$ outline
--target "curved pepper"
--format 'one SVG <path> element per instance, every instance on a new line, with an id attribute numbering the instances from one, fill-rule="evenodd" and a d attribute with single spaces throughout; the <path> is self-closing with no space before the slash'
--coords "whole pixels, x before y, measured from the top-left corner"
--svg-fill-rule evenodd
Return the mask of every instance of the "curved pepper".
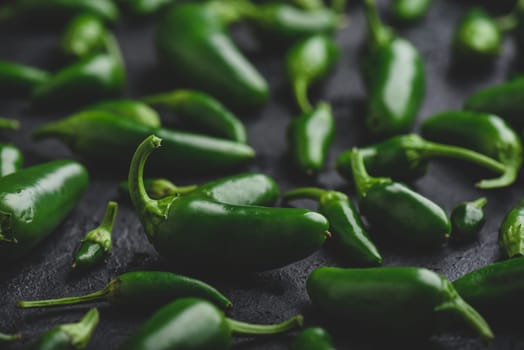
<path id="1" fill-rule="evenodd" d="M 1 178 L 0 179 L 0 260 L 11 260 L 20 257 L 28 252 L 55 229 L 75 206 L 83 194 L 88 184 L 88 175 L 86 169 L 79 163 L 67 160 L 59 160 L 26 168 Z"/>
<path id="2" fill-rule="evenodd" d="M 144 165 L 151 152 L 160 146 L 161 139 L 151 134 L 137 149 L 131 163 L 129 174 L 129 182 L 131 199 L 142 223 L 149 239 L 161 255 L 174 261 L 193 266 L 216 269 L 220 267 L 239 270 L 254 271 L 276 268 L 304 258 L 320 248 L 327 235 L 328 222 L 322 215 L 302 209 L 257 207 L 228 204 L 213 200 L 199 194 L 164 198 L 160 200 L 154 200 L 148 197 L 142 179 Z M 213 262 L 212 266 L 205 266 L 209 260 Z"/>
<path id="3" fill-rule="evenodd" d="M 111 235 L 118 210 L 118 206 L 117 202 L 109 201 L 102 221 L 98 227 L 88 232 L 83 239 L 79 248 L 75 254 L 72 267 L 73 269 L 77 268 L 82 269 L 90 268 L 102 262 L 112 249 L 112 239 Z"/>
<path id="4" fill-rule="evenodd" d="M 161 126 L 161 122 L 160 117 L 157 112 L 146 104 L 139 101 L 122 99 L 124 100 L 113 100 L 100 102 L 93 105 L 88 106 L 83 110 L 94 110 L 105 111 L 115 115 L 119 115 L 140 124 L 156 128 Z"/>
<path id="5" fill-rule="evenodd" d="M 365 327 L 393 333 L 399 335 L 430 335 L 434 330 L 439 314 L 454 313 L 477 332 L 486 341 L 491 341 L 494 336 L 489 326 L 479 313 L 464 301 L 446 278 L 424 268 L 408 267 L 389 267 L 358 269 L 348 269 L 329 267 L 321 267 L 312 272 L 307 281 L 307 292 L 313 304 L 327 316 L 338 321 L 354 323 Z"/>
<path id="6" fill-rule="evenodd" d="M 400 183 L 394 182 L 389 178 L 378 178 L 369 176 L 365 168 L 362 156 L 358 149 L 353 149 L 351 156 L 351 161 L 353 176 L 357 191 L 360 213 L 365 216 L 371 226 L 375 231 L 392 236 L 412 244 L 425 247 L 438 246 L 448 239 L 451 228 L 450 221 L 445 211 L 433 202 Z"/>
<path id="7" fill-rule="evenodd" d="M 314 109 L 305 112 L 292 120 L 288 127 L 288 140 L 291 156 L 297 167 L 307 175 L 312 175 L 317 173 L 322 170 L 326 161 L 333 139 L 335 124 L 331 109 L 328 104 L 320 102 Z"/>
<path id="8" fill-rule="evenodd" d="M 52 137 L 57 138 L 68 146 L 76 153 L 88 160 L 99 163 L 105 162 L 110 164 L 114 167 L 121 166 L 128 166 L 133 152 L 137 145 L 145 138 L 153 133 L 164 139 L 164 149 L 156 154 L 152 159 L 155 168 L 165 171 L 207 172 L 234 168 L 247 163 L 253 159 L 255 155 L 253 149 L 244 144 L 234 142 L 201 135 L 175 131 L 162 128 L 154 128 L 136 123 L 129 120 L 107 112 L 93 110 L 78 113 L 61 121 L 49 123 L 40 127 L 33 132 L 34 138 L 38 140 Z"/>
<path id="9" fill-rule="evenodd" d="M 411 43 L 404 39 L 395 36 L 390 28 L 383 25 L 380 21 L 374 0 L 366 0 L 366 14 L 371 40 L 370 46 L 362 67 L 363 77 L 367 87 L 368 97 L 368 110 L 366 118 L 366 126 L 370 133 L 377 137 L 382 138 L 406 132 L 411 129 L 423 100 L 425 92 L 425 75 L 422 60 L 418 51 Z"/>
<path id="10" fill-rule="evenodd" d="M 269 94 L 269 89 L 266 81 L 255 68 L 239 51 L 226 32 L 225 22 L 216 8 L 207 3 L 186 3 L 171 8 L 160 23 L 156 36 L 156 46 L 160 61 L 175 77 L 184 79 L 191 85 L 206 91 L 226 102 L 229 106 L 250 107 L 261 105 L 267 101 Z"/>
<path id="11" fill-rule="evenodd" d="M 32 93 L 32 97 L 34 105 L 40 108 L 46 108 L 55 109 L 64 104 L 71 105 L 78 105 L 98 99 L 114 96 L 121 92 L 124 86 L 126 73 L 123 61 L 116 40 L 110 35 L 106 35 L 108 52 L 89 56 L 60 70 L 42 83 L 36 86 Z"/>
<path id="12" fill-rule="evenodd" d="M 92 334 L 99 322 L 99 314 L 97 309 L 90 309 L 78 323 L 74 323 L 61 325 L 50 330 L 43 334 L 37 343 L 33 348 L 35 350 L 50 350 L 73 349 L 78 350 L 83 349 L 87 346 Z"/>
<path id="13" fill-rule="evenodd" d="M 187 297 L 196 297 L 208 300 L 221 309 L 228 309 L 232 307 L 231 301 L 213 287 L 199 280 L 168 272 L 148 271 L 127 272 L 113 279 L 102 289 L 82 296 L 46 300 L 30 301 L 18 301 L 17 306 L 23 308 L 48 307 L 106 301 L 112 305 L 131 306 L 139 308 L 152 308 L 164 305 L 175 299 Z"/>
<path id="14" fill-rule="evenodd" d="M 151 349 L 151 344 L 155 344 L 155 350 L 165 350 L 181 348 L 189 350 L 205 349 L 222 350 L 229 349 L 232 342 L 232 334 L 257 335 L 265 335 L 283 333 L 302 325 L 302 316 L 298 315 L 278 324 L 266 325 L 251 324 L 238 321 L 225 317 L 223 313 L 212 304 L 204 300 L 193 298 L 185 298 L 173 302 L 159 310 L 138 329 L 119 349 L 132 350 L 144 350 Z"/>
<path id="15" fill-rule="evenodd" d="M 366 231 L 358 213 L 349 199 L 345 194 L 335 191 L 329 191 L 318 188 L 301 188 L 284 193 L 282 197 L 286 200 L 291 200 L 303 198 L 311 198 L 319 201 L 319 212 L 328 219 L 330 226 L 330 230 L 333 234 L 337 247 L 341 249 L 352 260 L 359 264 L 366 266 L 376 266 L 382 264 L 382 257 Z"/>
<path id="16" fill-rule="evenodd" d="M 465 111 L 452 111 L 438 114 L 426 119 L 422 126 L 422 134 L 427 138 L 434 141 L 448 143 L 472 149 L 496 160 L 505 165 L 505 172 L 498 178 L 480 181 L 476 186 L 484 189 L 497 188 L 511 185 L 516 179 L 522 164 L 522 145 L 518 136 L 502 119 L 495 115 Z"/>
<path id="17" fill-rule="evenodd" d="M 487 203 L 487 200 L 484 196 L 474 201 L 468 202 L 463 202 L 454 208 L 450 217 L 452 227 L 451 236 L 455 241 L 462 242 L 471 241 L 478 237 L 478 233 L 484 224 L 485 218 L 483 208 Z"/>
<path id="18" fill-rule="evenodd" d="M 61 50 L 68 56 L 80 58 L 96 52 L 100 48 L 104 45 L 107 33 L 103 23 L 97 16 L 87 13 L 83 13 L 73 17 L 66 27 L 61 39 Z"/>
<path id="19" fill-rule="evenodd" d="M 165 106 L 172 112 L 184 123 L 205 131 L 216 137 L 221 137 L 242 143 L 246 143 L 246 131 L 242 122 L 220 102 L 209 95 L 204 93 L 192 90 L 176 90 L 174 91 L 145 97 L 140 100 L 151 105 L 161 105 Z"/>
<path id="20" fill-rule="evenodd" d="M 0 144 L 0 177 L 8 175 L 17 171 L 21 169 L 23 165 L 23 155 L 19 149 L 12 145 L 8 144 Z"/>
<path id="21" fill-rule="evenodd" d="M 0 91 L 12 94 L 25 94 L 29 93 L 37 86 L 42 84 L 49 79 L 50 75 L 49 73 L 43 70 L 30 66 L 4 60 L 0 60 Z"/>
<path id="22" fill-rule="evenodd" d="M 430 159 L 438 157 L 444 157 L 463 160 L 471 162 L 500 174 L 504 173 L 506 168 L 503 164 L 495 160 L 475 151 L 451 145 L 437 143 L 428 141 L 415 134 L 401 135 L 395 136 L 380 143 L 363 147 L 359 149 L 364 159 L 365 166 L 368 172 L 375 176 L 387 176 L 399 181 L 411 182 L 427 173 L 427 167 Z M 337 157 L 336 164 L 337 171 L 343 176 L 348 179 L 352 179 L 351 157 L 352 149 L 343 152 Z"/>
<path id="23" fill-rule="evenodd" d="M 0 331 L 0 345 L 10 343 L 18 340 L 22 338 L 21 337 L 20 334 L 16 334 L 14 335 L 2 333 Z"/>
<path id="24" fill-rule="evenodd" d="M 524 256 L 524 200 L 521 201 L 507 213 L 500 227 L 499 234 L 499 243 L 509 258 Z"/>
<path id="25" fill-rule="evenodd" d="M 323 328 L 317 327 L 311 327 L 305 329 L 298 334 L 291 345 L 289 350 L 336 350 L 333 344 L 330 336 Z"/>
<path id="26" fill-rule="evenodd" d="M 432 0 L 393 0 L 392 5 L 392 13 L 396 20 L 403 22 L 410 23 L 419 20 L 426 15 L 430 8 L 432 4 Z"/>

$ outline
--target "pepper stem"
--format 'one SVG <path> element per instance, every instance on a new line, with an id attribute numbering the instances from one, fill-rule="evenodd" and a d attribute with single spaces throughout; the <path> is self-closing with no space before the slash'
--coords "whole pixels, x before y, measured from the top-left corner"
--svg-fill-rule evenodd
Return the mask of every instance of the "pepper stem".
<path id="1" fill-rule="evenodd" d="M 297 79 L 293 82 L 293 89 L 296 100 L 298 105 L 302 112 L 306 113 L 312 110 L 312 107 L 310 103 L 307 95 L 307 91 L 308 87 L 307 82 L 305 79 L 299 79 L 301 78 Z"/>
<path id="2" fill-rule="evenodd" d="M 518 173 L 518 168 L 506 165 L 506 169 L 502 176 L 492 179 L 482 180 L 475 184 L 476 188 L 487 189 L 498 188 L 507 186 L 513 183 L 517 177 Z"/>
<path id="3" fill-rule="evenodd" d="M 111 291 L 111 285 L 109 285 L 100 290 L 81 296 L 60 298 L 43 300 L 31 301 L 19 301 L 16 303 L 17 307 L 22 308 L 35 308 L 52 307 L 66 305 L 82 304 L 84 303 L 93 302 L 106 301 Z"/>
<path id="4" fill-rule="evenodd" d="M 15 335 L 0 333 L 0 344 L 7 342 L 15 341 L 21 339 L 21 335 L 19 334 L 13 334 Z"/>
<path id="5" fill-rule="evenodd" d="M 306 198 L 309 199 L 319 200 L 327 191 L 323 189 L 314 187 L 303 187 L 305 188 L 300 188 L 289 191 L 283 194 L 282 197 L 283 199 L 288 201 L 290 200 Z"/>
<path id="6" fill-rule="evenodd" d="M 303 315 L 296 315 L 285 321 L 277 324 L 267 325 L 254 324 L 246 323 L 227 318 L 226 319 L 233 333 L 248 335 L 266 335 L 282 333 L 303 326 Z"/>
<path id="7" fill-rule="evenodd" d="M 75 349 L 82 349 L 86 347 L 93 332 L 97 325 L 99 321 L 99 314 L 97 309 L 93 308 L 88 311 L 81 320 L 77 323 L 67 324 L 60 326 L 60 329 L 69 335 L 71 339 L 71 343 Z"/>
<path id="8" fill-rule="evenodd" d="M 104 214 L 104 216 L 98 228 L 106 230 L 110 232 L 113 230 L 114 223 L 117 215 L 118 209 L 118 203 L 117 203 L 113 201 L 109 201 L 107 205 L 106 210 Z"/>
<path id="9" fill-rule="evenodd" d="M 20 127 L 20 122 L 17 120 L 1 117 L 0 118 L 0 128 L 3 129 L 18 130 Z"/>
<path id="10" fill-rule="evenodd" d="M 186 94 L 186 90 L 173 90 L 173 91 L 150 95 L 140 98 L 139 100 L 145 103 L 152 105 L 168 105 L 177 104 L 178 100 Z"/>
<path id="11" fill-rule="evenodd" d="M 371 35 L 372 40 L 374 45 L 379 46 L 385 45 L 389 41 L 392 39 L 392 35 L 391 30 L 387 27 L 385 27 L 380 18 L 377 8 L 375 0 L 364 0 L 365 8 L 365 13 L 367 21 L 368 29 Z"/>
<path id="12" fill-rule="evenodd" d="M 487 199 L 486 197 L 482 197 L 476 200 L 471 202 L 472 205 L 480 209 L 482 209 L 487 203 Z"/>
<path id="13" fill-rule="evenodd" d="M 382 183 L 391 182 L 391 179 L 385 178 L 371 177 L 366 170 L 362 154 L 357 148 L 352 148 L 350 155 L 350 161 L 353 178 L 357 191 L 359 198 L 361 198 L 365 196 L 369 188 L 375 183 Z"/>

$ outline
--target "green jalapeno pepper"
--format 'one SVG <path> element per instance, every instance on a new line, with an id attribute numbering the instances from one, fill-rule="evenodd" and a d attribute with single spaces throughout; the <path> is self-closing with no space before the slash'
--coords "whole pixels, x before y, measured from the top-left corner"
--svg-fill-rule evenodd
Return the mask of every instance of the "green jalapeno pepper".
<path id="1" fill-rule="evenodd" d="M 335 124 L 331 109 L 328 104 L 320 102 L 314 109 L 305 112 L 292 120 L 288 127 L 288 140 L 291 156 L 298 169 L 308 175 L 313 175 L 322 170 L 326 161 L 333 139 Z"/>
<path id="2" fill-rule="evenodd" d="M 524 292 L 524 257 L 516 258 L 494 263 L 468 273 L 453 282 L 453 285 L 460 295 L 469 303 L 491 319 L 498 321 L 505 318 L 507 319 L 508 313 L 519 312 L 524 309 L 524 302 L 522 296 Z"/>
<path id="3" fill-rule="evenodd" d="M 125 67 L 116 40 L 110 35 L 106 35 L 106 41 L 108 52 L 101 53 L 89 56 L 62 69 L 40 84 L 36 86 L 32 93 L 33 104 L 40 108 L 56 109 L 59 106 L 80 104 L 92 101 L 98 99 L 116 95 L 122 91 L 125 81 Z"/>
<path id="4" fill-rule="evenodd" d="M 0 177 L 8 175 L 17 171 L 21 169 L 23 164 L 23 156 L 20 150 L 14 146 L 9 144 L 0 144 Z"/>
<path id="5" fill-rule="evenodd" d="M 336 350 L 332 342 L 330 335 L 323 328 L 317 327 L 311 327 L 305 329 L 298 334 L 291 345 L 289 350 Z"/>
<path id="6" fill-rule="evenodd" d="M 368 176 L 362 156 L 358 149 L 353 149 L 351 156 L 351 163 L 355 185 L 357 190 L 360 213 L 366 217 L 373 230 L 395 237 L 409 243 L 423 247 L 438 246 L 448 239 L 451 228 L 450 221 L 445 211 L 435 203 L 417 193 L 400 183 L 394 182 L 389 178 L 380 178 Z"/>
<path id="7" fill-rule="evenodd" d="M 302 316 L 298 315 L 278 324 L 266 325 L 251 324 L 238 321 L 225 317 L 223 313 L 212 304 L 204 300 L 193 298 L 185 298 L 173 302 L 159 310 L 138 329 L 120 348 L 128 350 L 151 350 L 153 345 L 156 350 L 163 350 L 183 348 L 189 350 L 206 349 L 221 350 L 230 348 L 232 341 L 232 334 L 257 335 L 266 335 L 282 333 L 302 325 Z"/>
<path id="8" fill-rule="evenodd" d="M 290 200 L 302 198 L 310 198 L 318 200 L 319 204 L 319 212 L 328 219 L 330 226 L 330 231 L 333 235 L 338 248 L 348 255 L 350 259 L 358 264 L 366 266 L 376 266 L 382 264 L 382 257 L 374 244 L 371 240 L 355 208 L 347 196 L 341 192 L 324 190 L 319 188 L 301 188 L 284 193 L 282 197 L 286 200 Z"/>
<path id="9" fill-rule="evenodd" d="M 30 301 L 18 301 L 17 306 L 23 308 L 48 307 L 106 301 L 112 305 L 129 306 L 140 308 L 153 308 L 165 305 L 175 299 L 187 297 L 196 297 L 208 300 L 221 309 L 228 309 L 232 307 L 231 301 L 213 287 L 199 280 L 168 272 L 148 271 L 127 272 L 113 279 L 103 289 L 84 295 L 80 296 L 46 300 Z"/>
<path id="10" fill-rule="evenodd" d="M 451 238 L 458 242 L 467 242 L 476 239 L 480 230 L 484 224 L 485 218 L 483 208 L 487 203 L 487 200 L 484 196 L 474 201 L 468 202 L 462 202 L 453 209 L 450 218 L 452 227 Z"/>
<path id="11" fill-rule="evenodd" d="M 363 77 L 367 87 L 368 95 L 368 110 L 366 118 L 366 126 L 371 134 L 381 138 L 410 131 L 424 97 L 425 91 L 425 75 L 422 60 L 418 51 L 411 43 L 404 39 L 398 37 L 393 33 L 391 28 L 385 26 L 381 23 L 374 0 L 365 0 L 367 21 L 371 39 L 370 47 L 363 63 L 362 69 Z"/>
<path id="12" fill-rule="evenodd" d="M 90 268 L 102 262 L 112 249 L 112 239 L 111 235 L 118 210 L 118 206 L 117 202 L 109 201 L 104 216 L 100 225 L 96 228 L 88 232 L 83 239 L 80 246 L 75 255 L 72 266 L 73 269 L 77 268 L 82 269 Z"/>
<path id="13" fill-rule="evenodd" d="M 22 338 L 21 337 L 20 334 L 14 334 L 16 335 L 1 333 L 0 331 L 0 345 L 10 343 L 18 340 Z"/>
<path id="14" fill-rule="evenodd" d="M 451 145 L 437 143 L 428 141 L 415 134 L 409 134 L 395 136 L 380 143 L 363 147 L 359 149 L 363 157 L 366 168 L 371 175 L 378 176 L 387 176 L 399 181 L 411 182 L 426 174 L 429 160 L 435 157 L 444 157 L 468 161 L 493 171 L 493 172 L 501 174 L 505 172 L 505 168 L 504 164 L 475 151 Z M 337 171 L 344 177 L 348 179 L 352 179 L 351 158 L 352 150 L 346 150 L 337 157 L 336 164 Z"/>
<path id="15" fill-rule="evenodd" d="M 78 323 L 64 324 L 54 328 L 43 334 L 33 349 L 39 350 L 84 349 L 87 345 L 93 332 L 98 324 L 99 320 L 99 314 L 97 309 L 90 309 Z"/>
<path id="16" fill-rule="evenodd" d="M 249 61 L 243 56 L 227 34 L 224 21 L 217 9 L 210 3 L 185 3 L 171 8 L 161 22 L 157 30 L 156 41 L 157 52 L 161 63 L 178 78 L 181 78 L 194 87 L 200 88 L 225 101 L 227 105 L 242 107 L 251 107 L 263 104 L 268 100 L 269 89 L 266 81 Z"/>
<path id="17" fill-rule="evenodd" d="M 136 147 L 144 138 L 153 133 L 164 139 L 165 150 L 157 153 L 151 160 L 155 168 L 166 170 L 183 170 L 187 172 L 199 172 L 230 169 L 244 164 L 254 159 L 254 150 L 247 145 L 226 140 L 218 139 L 207 136 L 142 125 L 108 112 L 93 110 L 78 113 L 61 121 L 49 123 L 40 127 L 33 132 L 33 136 L 38 140 L 51 137 L 57 138 L 70 147 L 73 151 L 89 161 L 100 163 L 110 163 L 113 167 L 128 166 L 133 152 Z"/>
<path id="18" fill-rule="evenodd" d="M 84 167 L 77 162 L 66 160 L 59 160 L 26 168 L 0 178 L 0 260 L 9 260 L 18 258 L 25 254 L 55 229 L 75 206 L 86 189 L 88 181 L 88 174 Z"/>
<path id="19" fill-rule="evenodd" d="M 134 100 L 113 100 L 100 102 L 86 107 L 85 110 L 96 110 L 105 111 L 117 115 L 119 115 L 140 124 L 156 128 L 161 126 L 161 121 L 157 112 L 146 104 L 142 102 Z"/>
<path id="20" fill-rule="evenodd" d="M 191 194 L 179 197 L 168 197 L 157 201 L 148 197 L 142 179 L 143 170 L 146 160 L 152 151 L 160 146 L 161 139 L 151 134 L 137 149 L 131 163 L 129 177 L 130 196 L 148 237 L 161 255 L 174 261 L 194 267 L 202 267 L 213 260 L 213 266 L 205 266 L 213 269 L 221 267 L 238 270 L 255 271 L 276 268 L 304 258 L 318 249 L 323 243 L 327 235 L 328 221 L 321 215 L 307 210 L 290 208 L 271 208 L 229 204 L 216 201 L 200 194 Z"/>
<path id="21" fill-rule="evenodd" d="M 509 211 L 505 217 L 500 227 L 499 234 L 499 243 L 509 258 L 524 256 L 524 200 L 519 202 L 516 206 Z"/>
<path id="22" fill-rule="evenodd" d="M 42 84 L 49 79 L 50 75 L 48 72 L 31 66 L 3 60 L 0 60 L 0 89 L 2 93 L 15 94 L 28 94 L 37 86 Z"/>
<path id="23" fill-rule="evenodd" d="M 470 326 L 487 342 L 495 338 L 489 326 L 480 314 L 465 301 L 461 297 L 446 278 L 424 268 L 408 267 L 389 267 L 358 269 L 348 269 L 329 267 L 321 267 L 311 273 L 307 281 L 307 292 L 314 306 L 327 316 L 338 321 L 347 322 L 400 335 L 430 335 L 435 328 L 439 314 L 454 313 Z"/>
<path id="24" fill-rule="evenodd" d="M 497 178 L 479 181 L 476 186 L 485 189 L 508 186 L 515 181 L 522 164 L 522 144 L 517 134 L 498 116 L 490 114 L 465 111 L 450 111 L 435 115 L 425 120 L 422 127 L 422 135 L 432 141 L 448 143 L 468 148 L 484 154 L 489 157 L 494 158 L 506 166 L 503 174 Z"/>
<path id="25" fill-rule="evenodd" d="M 242 143 L 246 143 L 246 131 L 244 125 L 236 116 L 217 100 L 208 94 L 192 90 L 177 90 L 173 91 L 145 97 L 140 100 L 148 104 L 165 106 L 172 112 L 185 124 L 207 132 L 216 137 L 221 137 Z"/>
<path id="26" fill-rule="evenodd" d="M 94 15 L 87 13 L 83 13 L 74 17 L 68 24 L 61 38 L 61 50 L 68 56 L 79 58 L 80 57 L 85 57 L 90 54 L 95 53 L 99 48 L 103 47 L 107 33 L 104 24 L 100 18 Z"/>
<path id="27" fill-rule="evenodd" d="M 419 20 L 426 15 L 430 8 L 432 4 L 432 0 L 393 0 L 392 5 L 392 13 L 395 19 L 402 22 L 408 23 L 413 22 Z"/>

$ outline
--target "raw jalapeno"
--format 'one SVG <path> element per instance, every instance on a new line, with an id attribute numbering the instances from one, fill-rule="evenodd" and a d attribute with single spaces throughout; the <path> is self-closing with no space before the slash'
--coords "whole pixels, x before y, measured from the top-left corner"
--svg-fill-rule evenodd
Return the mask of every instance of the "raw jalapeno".
<path id="1" fill-rule="evenodd" d="M 310 198 L 318 200 L 319 204 L 319 212 L 328 219 L 330 226 L 330 230 L 333 235 L 338 248 L 348 255 L 349 259 L 360 265 L 367 266 L 376 266 L 382 264 L 382 257 L 366 231 L 358 213 L 349 199 L 345 194 L 335 191 L 329 191 L 318 188 L 299 188 L 282 194 L 285 200 L 290 200 L 304 198 Z"/>
<path id="2" fill-rule="evenodd" d="M 265 270 L 280 267 L 304 258 L 320 248 L 327 236 L 328 221 L 321 215 L 307 210 L 290 208 L 272 208 L 229 204 L 216 201 L 200 194 L 190 194 L 185 196 L 164 198 L 160 200 L 152 200 L 146 193 L 142 177 L 146 160 L 153 150 L 160 147 L 161 138 L 151 135 L 143 141 L 136 151 L 131 162 L 128 179 L 131 199 L 149 239 L 162 256 L 181 264 L 193 267 L 222 268 L 250 271 Z M 213 266 L 208 265 L 208 261 L 213 261 Z"/>
<path id="3" fill-rule="evenodd" d="M 368 94 L 368 109 L 366 117 L 366 125 L 368 130 L 373 136 L 382 138 L 407 132 L 411 129 L 423 100 L 425 92 L 425 75 L 422 60 L 418 51 L 410 42 L 395 35 L 391 28 L 385 26 L 381 23 L 374 0 L 365 0 L 367 22 L 371 41 L 362 66 L 362 72 Z"/>
<path id="4" fill-rule="evenodd" d="M 8 61 L 0 60 L 0 89 L 2 93 L 15 94 L 28 94 L 37 86 L 42 84 L 49 79 L 50 73 L 35 67 Z"/>
<path id="5" fill-rule="evenodd" d="M 504 164 L 475 151 L 451 145 L 437 143 L 428 141 L 415 134 L 409 134 L 395 136 L 380 143 L 363 147 L 358 150 L 362 154 L 367 171 L 374 176 L 387 176 L 399 181 L 411 182 L 427 173 L 427 167 L 430 159 L 438 157 L 444 157 L 463 160 L 471 162 L 500 174 L 504 173 L 505 169 Z M 348 179 L 352 179 L 351 158 L 352 150 L 346 150 L 337 157 L 336 164 L 337 171 L 344 177 Z"/>
<path id="6" fill-rule="evenodd" d="M 86 189 L 88 182 L 88 175 L 86 169 L 79 163 L 67 160 L 58 160 L 22 169 L 9 175 L 0 178 L 0 260 L 10 260 L 19 258 L 28 252 L 55 229 L 76 205 Z"/>
<path id="7" fill-rule="evenodd" d="M 354 182 L 357 190 L 360 213 L 366 217 L 373 230 L 421 247 L 433 247 L 438 246 L 445 242 L 449 236 L 451 229 L 450 221 L 445 211 L 433 202 L 400 183 L 394 182 L 389 178 L 380 178 L 368 176 L 362 156 L 358 149 L 353 149 L 351 156 L 351 162 Z"/>
<path id="8" fill-rule="evenodd" d="M 291 345 L 289 350 L 336 350 L 333 344 L 330 336 L 323 328 L 317 327 L 311 327 L 305 329 L 298 334 Z"/>
<path id="9" fill-rule="evenodd" d="M 90 309 L 78 323 L 64 324 L 50 330 L 43 334 L 39 340 L 33 348 L 35 350 L 48 350 L 77 349 L 83 349 L 87 346 L 92 334 L 99 322 L 99 314 L 97 309 Z"/>
<path id="10" fill-rule="evenodd" d="M 230 348 L 233 334 L 256 335 L 266 335 L 282 333 L 301 326 L 302 322 L 302 315 L 295 316 L 279 324 L 265 325 L 251 324 L 238 321 L 225 317 L 223 313 L 212 304 L 202 299 L 190 298 L 175 300 L 158 311 L 137 330 L 128 339 L 119 349 L 126 350 L 149 350 L 153 343 L 155 350 L 184 349 L 191 350 L 204 349 L 223 350 Z"/>
<path id="11" fill-rule="evenodd" d="M 102 262 L 112 249 L 112 239 L 111 235 L 118 210 L 118 206 L 117 202 L 109 201 L 104 216 L 100 225 L 96 228 L 88 232 L 83 239 L 79 248 L 74 257 L 72 268 L 84 269 L 92 267 Z"/>
<path id="12" fill-rule="evenodd" d="M 426 15 L 430 8 L 432 4 L 432 0 L 393 0 L 392 5 L 392 12 L 394 17 L 397 21 L 409 23 L 419 20 Z"/>
<path id="13" fill-rule="evenodd" d="M 33 132 L 34 138 L 38 140 L 52 137 L 57 138 L 70 147 L 73 152 L 94 163 L 107 163 L 114 167 L 123 167 L 128 166 L 133 152 L 137 145 L 145 138 L 153 133 L 164 139 L 165 148 L 152 157 L 152 162 L 157 169 L 193 172 L 205 172 L 231 169 L 247 163 L 254 158 L 254 150 L 247 145 L 226 140 L 213 138 L 207 136 L 142 125 L 108 112 L 93 110 L 88 110 L 76 114 L 63 120 L 43 125 Z"/>
<path id="14" fill-rule="evenodd" d="M 522 200 L 507 213 L 500 227 L 499 234 L 499 244 L 509 258 L 524 256 L 524 200 Z"/>
<path id="15" fill-rule="evenodd" d="M 107 33 L 103 22 L 97 16 L 86 13 L 82 13 L 72 18 L 68 24 L 61 38 L 61 50 L 68 56 L 79 58 L 96 52 L 99 48 L 103 47 Z"/>
<path id="16" fill-rule="evenodd" d="M 18 340 L 22 337 L 18 334 L 14 334 L 16 335 L 1 333 L 0 331 L 0 345 L 10 343 Z"/>
<path id="17" fill-rule="evenodd" d="M 496 160 L 505 165 L 505 172 L 498 178 L 479 181 L 476 186 L 484 189 L 497 188 L 511 185 L 516 179 L 522 164 L 522 144 L 517 134 L 500 118 L 496 115 L 466 111 L 450 111 L 435 115 L 425 120 L 422 126 L 422 134 L 429 140 L 448 143 L 472 149 Z"/>
<path id="18" fill-rule="evenodd" d="M 468 202 L 462 202 L 453 209 L 450 218 L 452 227 L 451 238 L 458 242 L 467 242 L 476 239 L 480 230 L 484 224 L 485 218 L 483 208 L 487 203 L 487 200 L 484 196 L 474 201 Z"/>
<path id="19" fill-rule="evenodd" d="M 95 110 L 104 111 L 121 116 L 138 123 L 144 125 L 156 128 L 161 126 L 160 118 L 157 112 L 146 104 L 139 101 L 122 99 L 124 100 L 113 100 L 100 102 L 86 107 L 85 110 Z"/>
<path id="20" fill-rule="evenodd" d="M 221 137 L 242 143 L 246 143 L 246 131 L 242 122 L 220 102 L 208 94 L 192 90 L 176 90 L 174 91 L 145 97 L 140 100 L 148 104 L 166 106 L 182 123 L 196 128 L 209 133 L 214 136 Z"/>
<path id="21" fill-rule="evenodd" d="M 204 90 L 226 102 L 227 105 L 239 107 L 252 107 L 260 105 L 267 101 L 269 94 L 269 89 L 266 81 L 255 68 L 241 53 L 232 41 L 226 32 L 226 22 L 212 2 L 207 3 L 185 3 L 171 8 L 160 23 L 156 35 L 156 47 L 161 64 L 177 78 L 181 78 L 192 86 Z M 228 6 L 228 2 L 221 5 Z"/>
<path id="22" fill-rule="evenodd" d="M 23 164 L 23 156 L 20 150 L 14 146 L 9 144 L 0 144 L 0 177 L 8 175 L 17 171 L 21 169 Z"/>
<path id="23" fill-rule="evenodd" d="M 408 267 L 389 267 L 358 269 L 347 269 L 331 267 L 321 267 L 311 273 L 307 281 L 307 292 L 314 306 L 327 316 L 338 321 L 351 323 L 378 330 L 406 336 L 415 333 L 419 335 L 430 335 L 435 329 L 437 318 L 440 314 L 454 313 L 470 326 L 486 341 L 492 340 L 494 336 L 489 326 L 480 314 L 465 301 L 461 297 L 446 278 L 424 268 Z"/>
<path id="24" fill-rule="evenodd" d="M 221 309 L 227 309 L 232 307 L 231 301 L 213 287 L 199 280 L 168 272 L 148 271 L 136 271 L 125 273 L 113 279 L 102 289 L 82 296 L 61 298 L 57 299 L 33 301 L 18 301 L 17 306 L 23 308 L 48 307 L 106 301 L 112 305 L 131 306 L 139 308 L 153 308 L 164 305 L 175 299 L 186 297 L 196 297 L 208 300 Z"/>

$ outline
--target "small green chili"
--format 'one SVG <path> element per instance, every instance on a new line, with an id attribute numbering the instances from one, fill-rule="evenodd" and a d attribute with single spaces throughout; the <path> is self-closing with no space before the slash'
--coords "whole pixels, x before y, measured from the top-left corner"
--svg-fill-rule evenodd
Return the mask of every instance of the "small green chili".
<path id="1" fill-rule="evenodd" d="M 0 89 L 3 93 L 14 94 L 22 94 L 22 95 L 30 93 L 35 87 L 44 83 L 51 77 L 50 73 L 35 67 L 8 61 L 0 60 Z"/>

